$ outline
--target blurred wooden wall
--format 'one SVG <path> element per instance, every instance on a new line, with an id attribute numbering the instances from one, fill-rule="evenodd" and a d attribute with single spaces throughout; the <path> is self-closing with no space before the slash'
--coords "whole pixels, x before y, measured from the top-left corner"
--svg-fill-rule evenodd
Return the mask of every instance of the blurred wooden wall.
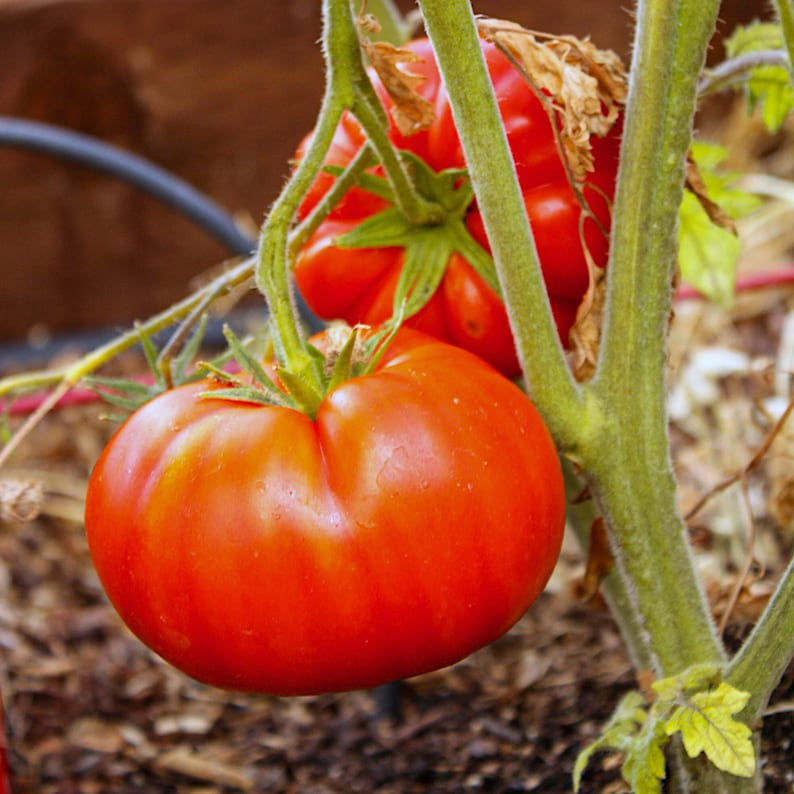
<path id="1" fill-rule="evenodd" d="M 288 161 L 299 139 L 313 124 L 323 84 L 318 0 L 0 0 L 0 113 L 63 125 L 129 148 L 189 180 L 227 208 L 258 224 L 288 172 Z M 42 324 L 54 331 L 120 324 L 151 314 L 186 294 L 190 280 L 226 256 L 222 247 L 170 209 L 117 180 L 49 157 L 0 146 L 0 340 L 22 338 L 31 326 Z M 558 0 L 553 4 L 514 0 L 474 0 L 476 12 L 513 19 L 531 28 L 583 35 L 628 57 L 631 23 L 627 0 Z M 722 30 L 763 13 L 763 0 L 724 2 Z"/>

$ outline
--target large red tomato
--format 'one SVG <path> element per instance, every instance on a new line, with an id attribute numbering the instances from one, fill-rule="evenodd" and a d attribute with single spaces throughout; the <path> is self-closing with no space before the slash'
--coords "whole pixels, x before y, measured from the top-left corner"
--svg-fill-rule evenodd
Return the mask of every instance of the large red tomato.
<path id="1" fill-rule="evenodd" d="M 178 387 L 145 404 L 120 427 L 94 467 L 87 494 L 86 527 L 91 555 L 108 596 L 132 631 L 158 654 L 196 679 L 225 688 L 281 694 L 303 694 L 372 686 L 450 664 L 503 634 L 539 595 L 557 560 L 564 522 L 563 484 L 554 445 L 536 409 L 517 387 L 474 355 L 408 331 L 387 352 L 375 372 L 348 380 L 325 396 L 315 420 L 291 408 L 225 401 L 222 386 L 205 382 Z M 218 398 L 197 396 L 205 389 L 215 389 Z"/>
<path id="2" fill-rule="evenodd" d="M 524 197 L 552 307 L 563 343 L 567 345 L 568 334 L 590 279 L 581 237 L 597 265 L 605 266 L 609 244 L 603 232 L 611 225 L 608 201 L 613 195 L 618 160 L 619 132 L 617 128 L 604 139 L 592 138 L 595 166 L 583 188 L 584 197 L 603 229 L 590 218 L 582 222 L 582 210 L 561 162 L 552 125 L 543 106 L 523 78 L 493 44 L 481 42 Z M 391 316 L 393 297 L 405 251 L 401 247 L 354 249 L 337 247 L 335 240 L 387 206 L 383 199 L 354 186 L 315 233 L 297 257 L 295 280 L 311 308 L 323 318 L 342 318 L 351 323 L 379 324 Z M 479 354 L 506 374 L 518 374 L 519 367 L 506 314 L 499 298 L 463 258 L 453 254 L 441 284 L 432 299 L 407 324 Z M 466 165 L 448 100 L 429 41 L 421 38 L 406 45 L 423 60 L 409 65 L 410 71 L 425 77 L 417 91 L 434 106 L 435 120 L 430 128 L 406 138 L 391 124 L 389 135 L 396 146 L 419 155 L 434 171 Z M 344 166 L 351 161 L 366 139 L 353 115 L 344 115 L 326 159 L 329 165 Z M 304 218 L 333 184 L 334 177 L 324 172 L 315 182 L 299 211 Z M 464 220 L 474 238 L 488 250 L 488 241 L 476 203 L 471 203 Z M 376 76 L 372 78 L 386 108 L 392 103 Z M 310 139 L 308 135 L 297 152 L 300 159 Z"/>

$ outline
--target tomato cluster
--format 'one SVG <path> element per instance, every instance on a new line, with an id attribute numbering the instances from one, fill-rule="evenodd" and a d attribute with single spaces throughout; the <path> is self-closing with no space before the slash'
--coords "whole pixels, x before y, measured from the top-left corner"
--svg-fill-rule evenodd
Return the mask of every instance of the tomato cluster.
<path id="1" fill-rule="evenodd" d="M 561 160 L 555 132 L 544 106 L 521 75 L 492 43 L 481 43 L 524 198 L 554 316 L 564 345 L 590 280 L 584 245 L 598 267 L 606 265 L 610 219 L 609 201 L 614 193 L 620 132 L 616 129 L 604 138 L 592 137 L 594 167 L 580 193 L 598 222 L 582 216 L 581 204 Z M 335 241 L 387 206 L 385 200 L 358 186 L 350 189 L 298 255 L 295 271 L 296 283 L 310 306 L 322 317 L 376 325 L 391 317 L 393 298 L 404 255 L 401 247 L 369 248 L 341 248 Z M 505 373 L 514 376 L 519 370 L 507 317 L 500 299 L 461 255 L 453 254 L 438 290 L 422 310 L 408 320 L 407 324 L 476 353 Z M 435 116 L 431 127 L 406 138 L 391 121 L 389 135 L 395 146 L 418 155 L 433 171 L 466 166 L 449 103 L 428 39 L 418 39 L 405 46 L 422 59 L 410 65 L 410 71 L 424 78 L 417 91 L 432 104 Z M 354 116 L 346 114 L 340 124 L 327 157 L 329 166 L 347 166 L 367 139 Z M 329 190 L 335 177 L 326 172 L 318 178 L 299 209 L 304 218 Z M 487 250 L 488 240 L 476 202 L 470 205 L 464 220 L 473 237 Z M 386 109 L 393 103 L 375 74 L 372 79 Z M 297 157 L 301 158 L 311 134 L 300 145 Z"/>
<path id="2" fill-rule="evenodd" d="M 132 631 L 158 654 L 194 678 L 224 688 L 287 695 L 370 687 L 451 664 L 502 635 L 540 594 L 557 560 L 564 526 L 565 500 L 559 461 L 549 432 L 527 396 L 504 376 L 519 372 L 507 316 L 499 298 L 461 254 L 437 257 L 444 269 L 438 289 L 390 342 L 372 370 L 346 380 L 329 377 L 318 412 L 251 401 L 220 380 L 207 380 L 166 391 L 136 411 L 116 432 L 96 464 L 89 483 L 85 519 L 90 552 L 108 596 Z M 521 76 L 492 44 L 482 43 L 534 235 L 560 337 L 565 341 L 590 278 L 585 249 L 599 266 L 606 263 L 609 208 L 617 162 L 617 133 L 593 142 L 596 168 L 577 196 L 560 159 L 555 132 L 543 106 Z M 348 191 L 299 253 L 294 278 L 310 306 L 321 316 L 376 326 L 390 317 L 405 253 L 402 247 L 341 248 L 336 241 L 389 205 L 359 184 Z M 429 43 L 420 39 L 407 46 L 422 59 L 410 67 L 425 78 L 418 91 L 433 105 L 435 119 L 431 127 L 407 138 L 391 127 L 393 144 L 415 154 L 434 172 L 465 167 L 463 152 Z M 346 167 L 366 141 L 360 125 L 347 114 L 337 131 L 326 163 Z M 489 248 L 479 209 L 463 194 L 456 230 Z M 304 219 L 328 191 L 336 176 L 324 170 L 308 192 L 298 214 Z M 376 78 L 376 88 L 387 109 L 392 101 Z M 581 195 L 598 221 L 583 217 Z"/>
<path id="3" fill-rule="evenodd" d="M 139 408 L 116 432 L 95 466 L 88 489 L 85 521 L 91 555 L 109 598 L 132 631 L 161 656 L 196 679 L 225 688 L 281 694 L 303 694 L 373 686 L 452 663 L 504 633 L 543 589 L 557 559 L 564 525 L 563 485 L 555 447 L 537 411 L 520 389 L 472 354 L 407 330 L 399 335 L 372 372 L 343 382 L 325 397 L 314 420 L 296 409 L 224 400 L 224 385 L 206 381 L 172 389 Z"/>

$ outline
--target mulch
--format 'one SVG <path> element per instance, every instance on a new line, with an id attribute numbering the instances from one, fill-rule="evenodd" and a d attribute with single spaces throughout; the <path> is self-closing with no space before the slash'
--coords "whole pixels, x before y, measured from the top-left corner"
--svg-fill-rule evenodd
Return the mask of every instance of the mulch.
<path id="1" fill-rule="evenodd" d="M 600 601 L 581 599 L 583 560 L 570 540 L 546 594 L 505 637 L 455 666 L 403 682 L 399 717 L 379 713 L 373 691 L 300 698 L 278 698 L 224 692 L 193 682 L 149 652 L 126 630 L 106 600 L 88 556 L 81 519 L 81 497 L 91 465 L 113 427 L 100 419 L 101 406 L 72 406 L 48 416 L 14 464 L 15 472 L 37 476 L 45 491 L 41 515 L 33 521 L 5 523 L 0 534 L 0 644 L 3 656 L 1 688 L 6 711 L 10 765 L 16 794 L 96 794 L 114 792 L 215 794 L 222 792 L 384 792 L 569 792 L 576 754 L 595 737 L 622 694 L 636 685 L 634 672 L 610 615 Z M 766 792 L 777 794 L 792 792 L 794 668 L 778 689 L 764 731 Z M 625 792 L 618 757 L 603 754 L 592 761 L 582 792 Z M 736 610 L 729 632 L 737 640 L 768 595 L 761 579 Z M 714 603 L 724 603 L 724 587 L 714 586 Z"/>

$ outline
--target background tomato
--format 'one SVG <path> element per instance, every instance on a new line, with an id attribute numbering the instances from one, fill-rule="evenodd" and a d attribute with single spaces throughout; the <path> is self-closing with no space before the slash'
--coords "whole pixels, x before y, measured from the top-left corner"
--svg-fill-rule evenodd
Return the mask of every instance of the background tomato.
<path id="1" fill-rule="evenodd" d="M 109 598 L 133 632 L 161 656 L 196 679 L 225 688 L 284 694 L 303 694 L 372 686 L 450 664 L 505 632 L 541 592 L 557 560 L 564 522 L 563 486 L 555 448 L 537 411 L 517 387 L 471 354 L 408 331 L 400 335 L 374 373 L 345 381 L 325 398 L 314 421 L 296 410 L 197 397 L 203 389 L 224 389 L 206 382 L 184 386 L 160 395 L 133 414 L 117 432 L 95 466 L 88 489 L 86 523 L 90 552 Z"/>
<path id="2" fill-rule="evenodd" d="M 566 346 L 577 306 L 589 283 L 588 267 L 582 245 L 582 235 L 596 265 L 605 266 L 608 254 L 609 204 L 614 191 L 619 145 L 619 129 L 614 129 L 605 139 L 592 139 L 595 166 L 581 192 L 599 223 L 582 217 L 581 207 L 561 162 L 552 126 L 543 106 L 522 77 L 492 43 L 481 42 L 522 189 L 552 307 L 562 341 Z M 323 318 L 342 318 L 348 322 L 378 325 L 391 315 L 394 292 L 404 255 L 404 248 L 342 249 L 334 241 L 386 206 L 384 200 L 357 187 L 350 190 L 297 257 L 295 279 L 311 308 Z M 508 375 L 518 374 L 519 367 L 506 314 L 499 298 L 465 261 L 454 257 L 440 287 L 430 302 L 407 323 L 480 355 Z M 410 70 L 425 77 L 417 91 L 435 107 L 433 126 L 410 137 L 403 136 L 391 123 L 389 134 L 395 145 L 419 155 L 434 170 L 466 167 L 463 152 L 429 41 L 421 38 L 406 45 L 424 60 L 409 65 Z M 340 167 L 349 163 L 366 139 L 354 116 L 346 114 L 337 131 L 326 162 Z M 328 190 L 334 178 L 325 172 L 315 182 L 301 206 L 300 217 L 305 217 Z M 488 242 L 476 203 L 471 205 L 464 220 L 475 239 L 488 250 Z M 386 108 L 393 104 L 376 76 L 372 78 Z M 309 135 L 297 150 L 299 159 L 310 139 Z"/>

